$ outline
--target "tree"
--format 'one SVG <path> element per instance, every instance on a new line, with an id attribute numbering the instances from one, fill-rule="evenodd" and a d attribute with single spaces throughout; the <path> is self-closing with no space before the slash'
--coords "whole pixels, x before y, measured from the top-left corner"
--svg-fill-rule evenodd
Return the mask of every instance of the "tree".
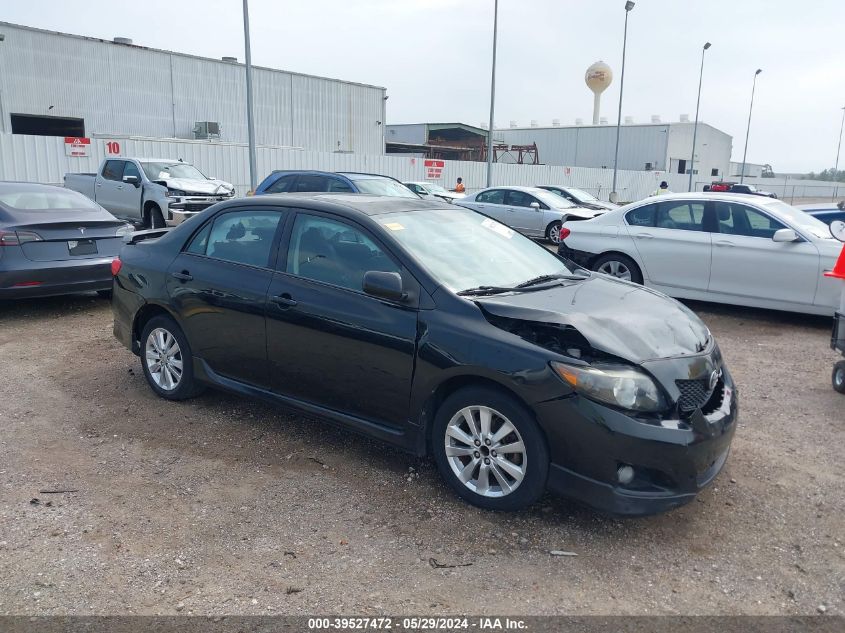
<path id="1" fill-rule="evenodd" d="M 845 182 L 845 171 L 842 170 L 836 171 L 832 168 L 828 168 L 817 174 L 814 172 L 810 172 L 806 177 L 812 180 L 817 180 L 829 182 L 835 181 L 836 182 Z"/>

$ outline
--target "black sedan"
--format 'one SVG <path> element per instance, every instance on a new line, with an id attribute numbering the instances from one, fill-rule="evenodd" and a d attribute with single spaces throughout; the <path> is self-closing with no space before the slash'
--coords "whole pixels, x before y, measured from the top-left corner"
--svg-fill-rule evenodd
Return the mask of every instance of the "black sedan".
<path id="1" fill-rule="evenodd" d="M 111 263 L 123 245 L 122 235 L 131 231 L 131 226 L 117 219 L 100 206 L 79 193 L 55 186 L 28 183 L 0 182 L 0 299 L 11 299 L 46 296 L 85 291 L 109 292 L 112 286 Z"/>
<path id="2" fill-rule="evenodd" d="M 534 502 L 547 488 L 618 515 L 654 513 L 686 503 L 715 477 L 725 463 L 736 424 L 737 396 L 715 340 L 701 321 L 684 306 L 656 292 L 606 276 L 568 267 L 564 260 L 506 226 L 473 211 L 438 202 L 341 194 L 261 196 L 218 204 L 156 239 L 135 239 L 120 252 L 113 291 L 114 334 L 139 357 L 149 385 L 161 398 L 188 399 L 208 386 L 301 408 L 419 455 L 432 454 L 442 475 L 461 498 L 486 509 L 515 510 Z"/>

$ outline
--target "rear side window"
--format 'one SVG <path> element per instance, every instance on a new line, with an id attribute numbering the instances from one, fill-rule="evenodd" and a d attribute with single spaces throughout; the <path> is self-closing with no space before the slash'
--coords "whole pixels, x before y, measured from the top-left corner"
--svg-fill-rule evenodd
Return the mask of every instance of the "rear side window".
<path id="1" fill-rule="evenodd" d="M 115 160 L 110 160 L 105 163 L 102 172 L 102 177 L 109 180 L 118 181 L 122 180 L 125 161 Z"/>
<path id="2" fill-rule="evenodd" d="M 650 204 L 638 208 L 631 211 L 626 214 L 627 223 L 632 226 L 653 227 L 655 223 L 656 205 Z"/>
<path id="3" fill-rule="evenodd" d="M 504 204 L 505 190 L 495 189 L 497 190 L 492 190 L 481 193 L 476 197 L 476 202 L 494 204 Z"/>
<path id="4" fill-rule="evenodd" d="M 192 253 L 205 255 L 209 257 L 226 261 L 260 267 L 269 267 L 271 253 L 277 228 L 281 218 L 281 213 L 273 211 L 241 211 L 222 214 L 216 218 L 207 233 L 205 228 L 195 236 L 187 250 Z"/>
<path id="5" fill-rule="evenodd" d="M 685 202 L 674 201 L 658 203 L 657 208 L 657 213 L 656 226 L 660 228 L 668 228 L 681 230 L 698 231 L 703 231 L 704 206 L 704 202 Z"/>
<path id="6" fill-rule="evenodd" d="M 296 178 L 296 174 L 283 176 L 279 178 L 267 187 L 265 191 L 267 193 L 283 193 L 290 192 Z"/>

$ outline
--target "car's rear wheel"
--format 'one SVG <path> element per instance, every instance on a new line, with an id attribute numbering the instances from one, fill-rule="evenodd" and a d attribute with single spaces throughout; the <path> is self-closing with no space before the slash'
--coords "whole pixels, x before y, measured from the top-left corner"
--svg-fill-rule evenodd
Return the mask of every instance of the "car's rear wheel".
<path id="1" fill-rule="evenodd" d="M 837 392 L 845 394 L 845 361 L 839 361 L 834 366 L 832 377 L 832 383 L 833 387 Z"/>
<path id="2" fill-rule="evenodd" d="M 487 509 L 512 511 L 524 508 L 536 501 L 544 492 L 549 466 L 548 450 L 543 435 L 529 410 L 507 394 L 485 387 L 469 387 L 457 391 L 446 399 L 438 410 L 432 430 L 432 441 L 434 456 L 440 473 L 458 495 L 471 504 Z"/>
<path id="3" fill-rule="evenodd" d="M 173 319 L 168 316 L 161 315 L 152 318 L 144 326 L 141 337 L 141 361 L 144 374 L 151 388 L 161 397 L 172 400 L 184 400 L 198 395 L 204 388 L 194 379 L 192 354 L 185 335 Z"/>
<path id="4" fill-rule="evenodd" d="M 550 223 L 546 229 L 546 238 L 554 244 L 559 245 L 561 240 L 560 236 L 562 225 L 562 221 L 555 221 Z"/>
<path id="5" fill-rule="evenodd" d="M 593 270 L 607 275 L 639 284 L 643 284 L 643 279 L 642 274 L 637 264 L 630 258 L 624 255 L 615 253 L 612 253 L 599 257 L 593 264 Z"/>

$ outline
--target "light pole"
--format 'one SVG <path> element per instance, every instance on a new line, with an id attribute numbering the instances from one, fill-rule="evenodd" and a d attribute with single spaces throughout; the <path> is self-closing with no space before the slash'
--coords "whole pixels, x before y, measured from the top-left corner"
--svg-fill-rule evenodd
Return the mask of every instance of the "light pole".
<path id="1" fill-rule="evenodd" d="M 840 133 L 838 146 L 837 151 L 836 161 L 834 171 L 834 180 L 836 180 L 838 172 L 839 160 L 842 140 L 843 132 L 843 128 L 845 128 L 845 107 L 842 107 L 843 113 L 842 122 L 840 128 Z"/>
<path id="2" fill-rule="evenodd" d="M 248 140 L 249 167 L 250 173 L 250 191 L 254 191 L 257 186 L 256 151 L 255 140 L 255 131 L 253 111 L 252 71 L 248 6 L 248 0 L 243 0 L 243 9 L 245 52 L 246 84 L 247 108 Z"/>
<path id="3" fill-rule="evenodd" d="M 635 5 L 635 1 L 627 0 L 625 4 L 625 19 L 623 37 L 622 68 L 620 82 L 620 90 L 618 112 L 613 174 L 612 189 L 610 195 L 610 201 L 615 203 L 618 199 L 618 195 L 616 190 L 617 182 L 618 156 L 621 125 L 621 117 L 623 97 L 627 33 L 628 15 Z"/>
<path id="4" fill-rule="evenodd" d="M 762 71 L 762 69 L 757 69 L 755 73 L 753 81 L 747 128 L 744 152 L 741 172 L 740 177 L 741 178 L 740 183 L 743 183 L 745 174 L 748 142 L 753 104 L 754 94 L 756 86 L 756 78 Z"/>
<path id="5" fill-rule="evenodd" d="M 493 143 L 494 114 L 495 92 L 496 64 L 497 42 L 497 28 L 498 6 L 498 0 L 494 1 L 494 18 L 493 41 L 491 81 L 490 106 L 490 113 L 488 129 L 487 156 L 487 170 L 486 187 L 492 186 Z"/>
<path id="6" fill-rule="evenodd" d="M 688 191 L 693 191 L 693 180 L 697 132 L 697 128 L 699 119 L 699 111 L 703 74 L 704 54 L 711 46 L 711 42 L 706 42 L 702 49 L 700 75 L 697 100 L 692 147 L 690 163 L 690 174 L 689 178 Z"/>

